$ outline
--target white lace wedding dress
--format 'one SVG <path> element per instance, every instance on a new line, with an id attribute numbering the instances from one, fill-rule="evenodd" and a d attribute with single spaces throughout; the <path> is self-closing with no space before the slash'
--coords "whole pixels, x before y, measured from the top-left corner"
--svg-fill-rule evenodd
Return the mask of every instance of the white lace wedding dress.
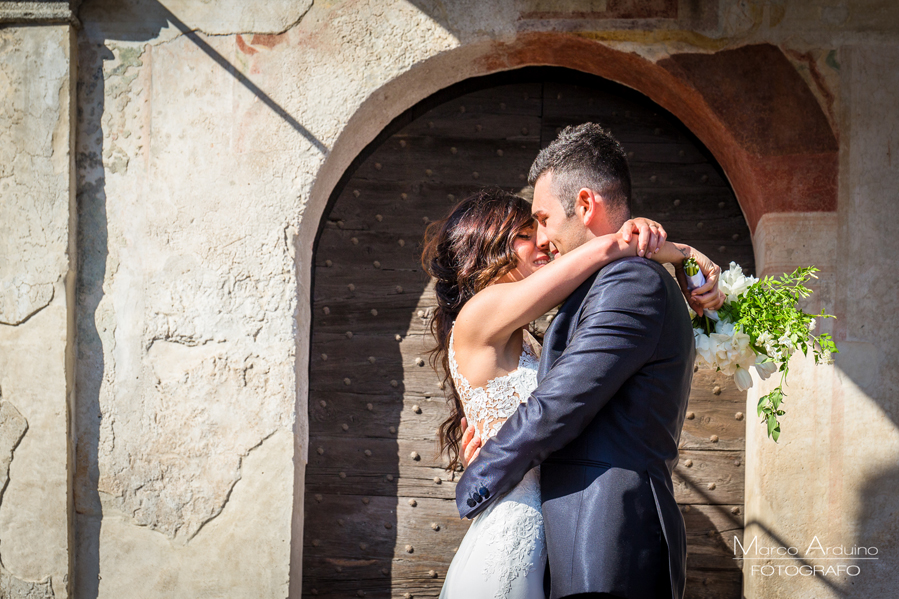
<path id="1" fill-rule="evenodd" d="M 539 467 L 530 470 L 519 484 L 474 519 L 451 563 L 440 597 L 447 599 L 544 599 L 543 580 L 546 558 L 545 540 L 541 507 Z M 485 387 L 474 387 L 459 373 L 451 335 L 448 353 L 451 375 L 464 407 L 466 418 L 480 430 L 485 441 L 496 434 L 505 421 L 537 386 L 538 357 L 526 333 L 517 370 L 490 380 Z"/>

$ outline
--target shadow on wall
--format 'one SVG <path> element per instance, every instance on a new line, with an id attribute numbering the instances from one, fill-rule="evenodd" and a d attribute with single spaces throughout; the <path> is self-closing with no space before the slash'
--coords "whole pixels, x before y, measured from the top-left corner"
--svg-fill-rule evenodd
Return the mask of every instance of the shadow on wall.
<path id="1" fill-rule="evenodd" d="M 102 510 L 98 489 L 99 471 L 98 457 L 100 430 L 103 423 L 100 399 L 106 360 L 100 332 L 105 320 L 100 310 L 108 255 L 108 238 L 105 169 L 103 163 L 104 137 L 101 122 L 105 101 L 103 62 L 114 59 L 113 53 L 103 45 L 89 45 L 80 39 L 77 93 L 78 116 L 76 142 L 77 204 L 78 230 L 77 234 L 78 266 L 75 313 L 77 332 L 76 386 L 78 391 L 75 413 L 75 448 L 76 470 L 74 478 L 75 528 L 75 547 L 74 590 L 77 597 L 97 598 L 99 590 L 99 544 Z"/>
<path id="2" fill-rule="evenodd" d="M 101 394 L 110 347 L 104 347 L 102 333 L 115 329 L 114 316 L 102 306 L 109 253 L 103 120 L 106 96 L 103 62 L 117 59 L 107 41 L 148 42 L 158 37 L 164 28 L 173 26 L 323 154 L 328 154 L 328 148 L 251 80 L 213 48 L 194 30 L 156 0 L 135 0 L 131 2 L 105 1 L 91 2 L 81 7 L 79 18 L 88 26 L 78 31 L 78 64 L 76 158 L 78 235 L 78 270 L 75 314 L 78 338 L 76 372 L 78 394 L 75 410 L 75 451 L 76 467 L 74 485 L 75 517 L 75 548 L 74 591 L 76 596 L 88 599 L 98 597 L 100 574 L 100 538 L 102 511 L 99 490 L 99 445 L 104 416 L 101 404 Z M 89 25 L 102 21 L 115 24 L 115 32 L 99 32 Z"/>
<path id="3" fill-rule="evenodd" d="M 896 551 L 896 489 L 899 489 L 899 466 L 882 470 L 878 475 L 870 477 L 858 492 L 862 499 L 857 519 L 859 526 L 856 542 L 857 546 L 866 548 L 858 557 L 874 557 L 877 559 L 855 560 L 865 578 L 870 580 L 895 581 L 899 566 L 899 556 Z M 886 526 L 880 525 L 886 520 L 890 523 Z"/>
<path id="4" fill-rule="evenodd" d="M 855 513 L 845 514 L 846 529 L 854 532 L 853 544 L 844 546 L 844 550 L 857 551 L 856 557 L 835 563 L 853 564 L 859 568 L 859 575 L 849 578 L 845 586 L 845 596 L 874 596 L 878 593 L 894 594 L 894 587 L 899 569 L 899 543 L 897 539 L 897 499 L 896 490 L 899 486 L 899 466 L 883 467 L 870 475 L 857 487 L 843 487 L 842 493 L 854 493 Z M 833 378 L 844 390 L 853 387 L 880 408 L 879 413 L 889 419 L 895 429 L 899 429 L 899 412 L 896 408 L 895 394 L 889 393 L 889 379 L 881 367 L 884 353 L 871 343 L 837 341 L 842 353 L 835 355 L 837 373 Z M 849 462 L 844 456 L 843 471 L 857 469 L 866 465 Z M 837 320 L 834 335 L 839 340 L 841 327 L 844 331 L 848 328 L 845 321 Z M 878 442 L 877 435 L 868 435 L 867 448 L 872 451 Z M 844 443 L 854 444 L 864 440 L 846 437 Z M 821 542 L 826 547 L 835 544 L 822 538 Z M 850 338 L 860 331 L 849 331 Z"/>
<path id="5" fill-rule="evenodd" d="M 155 0 L 138 1 L 134 2 L 105 2 L 92 6 L 92 10 L 100 11 L 108 20 L 117 24 L 115 39 L 119 41 L 146 42 L 159 36 L 161 30 L 170 24 L 176 28 L 210 58 L 229 73 L 275 113 L 323 154 L 328 154 L 328 148 L 258 86 L 211 46 L 193 29 L 182 21 L 167 8 Z"/>

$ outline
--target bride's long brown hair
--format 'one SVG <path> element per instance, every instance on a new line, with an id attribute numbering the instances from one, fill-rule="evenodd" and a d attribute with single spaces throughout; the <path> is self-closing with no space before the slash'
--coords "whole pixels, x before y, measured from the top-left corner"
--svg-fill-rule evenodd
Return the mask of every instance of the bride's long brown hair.
<path id="1" fill-rule="evenodd" d="M 449 459 L 448 469 L 454 469 L 460 464 L 461 420 L 464 415 L 463 406 L 450 374 L 448 351 L 453 322 L 466 302 L 478 292 L 516 267 L 518 261 L 513 249 L 513 243 L 519 231 L 533 224 L 530 206 L 524 199 L 499 189 L 484 189 L 466 198 L 453 208 L 446 218 L 430 223 L 425 232 L 422 265 L 425 271 L 436 280 L 437 307 L 429 326 L 437 344 L 430 352 L 430 363 L 443 378 L 450 415 L 438 428 L 438 440 L 441 453 L 446 453 Z"/>

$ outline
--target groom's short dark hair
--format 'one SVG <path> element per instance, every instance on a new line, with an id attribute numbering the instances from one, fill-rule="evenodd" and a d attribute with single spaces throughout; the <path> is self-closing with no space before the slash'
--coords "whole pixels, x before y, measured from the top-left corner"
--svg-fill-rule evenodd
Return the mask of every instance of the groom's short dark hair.
<path id="1" fill-rule="evenodd" d="M 606 129 L 595 123 L 585 123 L 580 125 L 566 127 L 551 144 L 539 152 L 529 172 L 528 183 L 533 186 L 540 177 L 548 172 L 552 173 L 552 192 L 561 202 L 567 217 L 574 216 L 577 193 L 583 188 L 589 188 L 600 194 L 609 206 L 611 217 L 622 223 L 630 217 L 631 179 L 626 154 L 621 145 Z"/>

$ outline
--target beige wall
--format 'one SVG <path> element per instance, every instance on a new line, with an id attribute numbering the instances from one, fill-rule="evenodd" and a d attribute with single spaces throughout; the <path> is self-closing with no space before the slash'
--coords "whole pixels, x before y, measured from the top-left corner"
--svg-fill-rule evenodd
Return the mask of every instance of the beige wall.
<path id="1" fill-rule="evenodd" d="M 823 268 L 819 294 L 811 307 L 838 315 L 838 320 L 830 323 L 840 351 L 833 367 L 815 367 L 810 360 L 793 359 L 783 436 L 777 447 L 765 438 L 763 429 L 750 420 L 747 426 L 747 540 L 757 536 L 765 546 L 795 546 L 811 566 L 856 566 L 849 574 L 806 577 L 801 576 L 751 574 L 750 564 L 769 564 L 765 559 L 746 561 L 744 568 L 747 597 L 794 597 L 802 591 L 817 597 L 882 597 L 894 595 L 899 571 L 896 510 L 899 485 L 899 378 L 896 371 L 899 355 L 895 313 L 899 310 L 899 287 L 894 256 L 899 246 L 894 230 L 899 210 L 899 165 L 893 158 L 899 147 L 895 98 L 899 90 L 899 44 L 879 45 L 852 44 L 840 48 L 841 187 L 838 213 L 831 216 L 795 215 L 765 217 L 754 238 L 763 274 L 779 274 L 812 261 Z M 877 559 L 857 559 L 866 555 L 824 560 L 821 549 L 808 551 L 816 536 L 823 548 L 875 547 Z M 751 414 L 761 391 L 750 391 L 746 410 Z M 770 560 L 773 565 L 789 562 Z"/>
<path id="2" fill-rule="evenodd" d="M 69 26 L 11 27 L 0 29 L 0 295 L 0 597 L 67 597 L 70 553 L 69 410 L 73 382 L 71 378 L 74 269 L 74 230 L 70 220 L 74 206 L 72 138 L 72 38 Z"/>
<path id="3" fill-rule="evenodd" d="M 299 597 L 312 240 L 331 190 L 357 153 L 402 111 L 447 85 L 495 69 L 483 61 L 497 44 L 531 31 L 567 31 L 657 62 L 675 52 L 708 52 L 758 42 L 778 43 L 808 83 L 840 139 L 839 211 L 765 216 L 754 235 L 759 269 L 772 274 L 811 262 L 824 270 L 815 302 L 840 317 L 833 326 L 841 352 L 833 368 L 794 364 L 781 443 L 767 441 L 755 419 L 747 418 L 747 536 L 768 534 L 787 544 L 806 544 L 817 534 L 824 545 L 879 545 L 882 559 L 862 564 L 859 577 L 762 577 L 745 568 L 746 597 L 877 596 L 899 581 L 894 545 L 897 438 L 895 304 L 897 300 L 891 219 L 896 213 L 898 122 L 893 101 L 899 91 L 899 10 L 893 2 L 783 1 L 722 2 L 719 13 L 684 0 L 678 19 L 620 20 L 574 18 L 564 2 L 549 16 L 539 0 L 471 1 L 216 2 L 87 0 L 80 8 L 76 58 L 69 55 L 67 25 L 0 29 L 0 76 L 9 79 L 0 113 L 1 150 L 28 163 L 1 161 L 0 322 L 0 342 L 0 467 L 9 464 L 9 484 L 0 504 L 0 559 L 10 576 L 27 581 L 52 580 L 54 594 L 63 595 L 68 573 L 76 596 L 125 597 L 139 580 L 141 596 Z M 71 201 L 68 143 L 74 140 L 77 160 L 78 286 L 68 279 Z M 74 432 L 66 439 L 67 395 L 76 381 Z M 78 63 L 77 122 L 70 121 L 69 84 Z M 74 521 L 67 523 L 67 476 L 73 476 Z M 38 496 L 40 515 L 12 508 Z M 75 323 L 78 349 L 65 369 Z M 33 534 L 37 517 L 52 523 Z M 66 468 L 67 447 L 77 458 Z"/>

